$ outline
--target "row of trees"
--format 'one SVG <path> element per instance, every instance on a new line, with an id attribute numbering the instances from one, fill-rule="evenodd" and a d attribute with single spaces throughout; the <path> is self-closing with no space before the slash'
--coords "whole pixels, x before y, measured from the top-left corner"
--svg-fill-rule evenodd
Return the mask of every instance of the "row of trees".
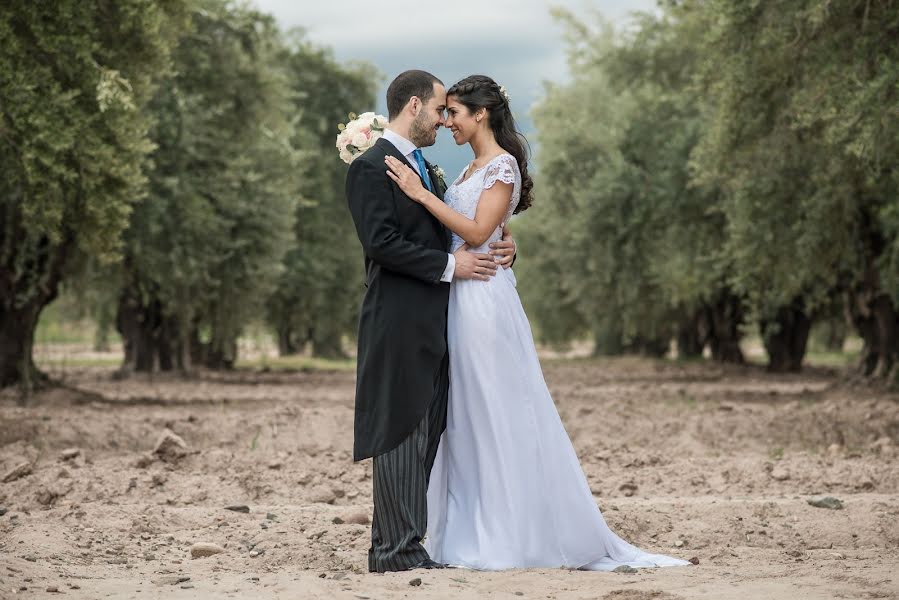
<path id="1" fill-rule="evenodd" d="M 851 323 L 865 342 L 861 368 L 866 375 L 886 377 L 899 363 L 899 171 L 899 9 L 890 0 L 868 0 L 835 5 L 824 0 L 782 0 L 738 5 L 724 0 L 667 2 L 658 15 L 642 15 L 624 35 L 559 14 L 568 27 L 572 81 L 551 87 L 535 112 L 539 145 L 538 204 L 515 225 L 523 255 L 523 294 L 543 338 L 557 342 L 590 335 L 601 353 L 635 351 L 662 355 L 674 338 L 681 356 L 697 356 L 707 347 L 716 360 L 741 362 L 740 339 L 749 324 L 758 324 L 773 370 L 799 369 L 812 323 Z M 334 157 L 334 126 L 348 109 L 373 105 L 376 76 L 370 66 L 338 64 L 328 52 L 279 31 L 270 17 L 223 0 L 12 2 L 0 6 L 0 284 L 0 385 L 22 383 L 27 390 L 39 376 L 30 351 L 39 314 L 65 288 L 78 292 L 101 325 L 119 330 L 126 345 L 125 371 L 232 366 L 239 334 L 250 320 L 264 320 L 276 334 L 282 354 L 310 345 L 318 355 L 339 355 L 341 338 L 353 332 L 360 277 L 356 239 L 341 195 L 344 165 Z"/>
<path id="2" fill-rule="evenodd" d="M 896 372 L 899 358 L 899 49 L 899 6 L 888 0 L 833 3 L 822 0 L 787 0 L 753 3 L 689 0 L 665 3 L 658 15 L 642 15 L 623 35 L 602 24 L 593 28 L 564 13 L 558 13 L 569 32 L 571 83 L 549 86 L 545 100 L 535 110 L 539 144 L 538 204 L 519 222 L 525 299 L 544 339 L 559 342 L 590 334 L 599 353 L 637 351 L 661 355 L 675 339 L 680 356 L 697 356 L 707 347 L 718 361 L 742 362 L 739 340 L 749 323 L 757 324 L 773 370 L 799 370 L 812 323 L 850 321 L 864 342 L 861 372 L 878 378 Z"/>
<path id="3" fill-rule="evenodd" d="M 378 76 L 369 65 L 340 65 L 327 50 L 311 46 L 299 34 L 283 35 L 270 16 L 221 0 L 168 0 L 164 2 L 63 0 L 51 3 L 8 1 L 0 8 L 0 215 L 0 386 L 19 383 L 28 388 L 41 378 L 31 359 L 34 331 L 41 311 L 66 285 L 80 294 L 101 325 L 116 326 L 126 344 L 125 370 L 188 369 L 194 364 L 225 368 L 234 363 L 238 336 L 249 321 L 263 319 L 277 332 L 282 352 L 297 351 L 310 341 L 319 354 L 337 354 L 341 337 L 352 330 L 361 269 L 358 254 L 345 251 L 355 237 L 341 194 L 345 166 L 334 156 L 333 139 L 347 107 L 372 106 Z"/>

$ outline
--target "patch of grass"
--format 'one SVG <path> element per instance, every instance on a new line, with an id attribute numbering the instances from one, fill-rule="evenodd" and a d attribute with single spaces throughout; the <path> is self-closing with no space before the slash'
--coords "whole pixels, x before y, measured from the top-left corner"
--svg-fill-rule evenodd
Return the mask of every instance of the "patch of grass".
<path id="1" fill-rule="evenodd" d="M 845 368 L 857 364 L 860 358 L 860 351 L 837 352 L 820 350 L 822 351 L 811 351 L 806 354 L 805 363 L 812 366 Z"/>
<path id="2" fill-rule="evenodd" d="M 236 364 L 238 368 L 281 370 L 318 371 L 353 371 L 356 367 L 356 359 L 330 359 L 302 356 L 286 356 L 284 357 L 266 357 L 248 360 L 238 360 Z"/>
<path id="3" fill-rule="evenodd" d="M 93 344 L 95 336 L 96 326 L 90 321 L 86 319 L 72 320 L 66 319 L 57 305 L 53 303 L 46 307 L 41 313 L 35 332 L 35 343 Z"/>
<path id="4" fill-rule="evenodd" d="M 118 357 L 102 358 L 80 358 L 76 357 L 70 358 L 42 358 L 36 355 L 35 360 L 38 367 L 42 366 L 63 368 L 66 367 L 101 367 L 118 366 L 122 364 L 122 359 Z"/>
<path id="5" fill-rule="evenodd" d="M 774 447 L 768 450 L 768 457 L 774 460 L 779 460 L 783 458 L 784 454 L 784 447 Z"/>

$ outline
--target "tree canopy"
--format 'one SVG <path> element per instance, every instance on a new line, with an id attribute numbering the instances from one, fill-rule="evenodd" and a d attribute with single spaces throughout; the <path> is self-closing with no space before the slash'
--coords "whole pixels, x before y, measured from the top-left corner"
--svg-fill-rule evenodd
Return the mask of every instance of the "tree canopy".
<path id="1" fill-rule="evenodd" d="M 899 50 L 895 43 L 899 13 L 893 2 L 844 3 L 839 7 L 817 0 L 738 4 L 723 1 L 665 3 L 660 14 L 638 16 L 631 29 L 616 33 L 606 24 L 592 26 L 560 12 L 569 33 L 571 82 L 548 86 L 545 98 L 535 110 L 539 146 L 540 204 L 522 221 L 523 246 L 538 249 L 530 262 L 524 261 L 526 297 L 544 339 L 561 341 L 590 331 L 600 352 L 631 349 L 662 352 L 674 338 L 682 354 L 691 355 L 706 345 L 721 360 L 743 360 L 736 342 L 749 323 L 757 323 L 773 369 L 799 369 L 812 320 L 846 307 L 866 345 L 863 372 L 885 375 L 896 363 L 896 250 L 897 176 Z"/>
<path id="2" fill-rule="evenodd" d="M 40 310 L 56 297 L 61 280 L 88 256 L 107 261 L 121 257 L 121 233 L 128 225 L 134 204 L 147 194 L 147 177 L 143 167 L 153 147 L 148 131 L 152 121 L 145 107 L 154 92 L 159 76 L 169 70 L 171 49 L 186 25 L 188 5 L 180 0 L 153 3 L 131 0 L 116 2 L 63 0 L 50 3 L 11 0 L 0 7 L 0 155 L 0 385 L 22 383 L 27 390 L 37 375 L 31 357 L 33 334 Z"/>

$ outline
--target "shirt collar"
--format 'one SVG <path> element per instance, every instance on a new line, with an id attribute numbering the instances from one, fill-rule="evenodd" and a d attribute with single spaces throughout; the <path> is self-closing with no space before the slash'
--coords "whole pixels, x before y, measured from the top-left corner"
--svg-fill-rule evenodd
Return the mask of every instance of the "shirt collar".
<path id="1" fill-rule="evenodd" d="M 383 138 L 395 146 L 403 156 L 410 156 L 417 148 L 411 141 L 391 130 L 385 128 L 384 132 L 382 136 Z"/>

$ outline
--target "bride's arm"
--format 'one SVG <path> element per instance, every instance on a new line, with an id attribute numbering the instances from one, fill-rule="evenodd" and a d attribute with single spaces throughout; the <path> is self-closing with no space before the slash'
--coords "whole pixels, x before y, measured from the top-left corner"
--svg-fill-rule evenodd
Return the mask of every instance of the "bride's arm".
<path id="1" fill-rule="evenodd" d="M 456 234 L 472 247 L 478 247 L 485 243 L 493 233 L 502 223 L 508 209 L 513 191 L 513 185 L 498 181 L 491 187 L 482 191 L 474 219 L 470 219 L 454 210 L 422 186 L 420 178 L 409 167 L 393 157 L 388 156 L 384 159 L 390 169 L 386 172 L 411 199 L 421 204 L 445 226 Z"/>

